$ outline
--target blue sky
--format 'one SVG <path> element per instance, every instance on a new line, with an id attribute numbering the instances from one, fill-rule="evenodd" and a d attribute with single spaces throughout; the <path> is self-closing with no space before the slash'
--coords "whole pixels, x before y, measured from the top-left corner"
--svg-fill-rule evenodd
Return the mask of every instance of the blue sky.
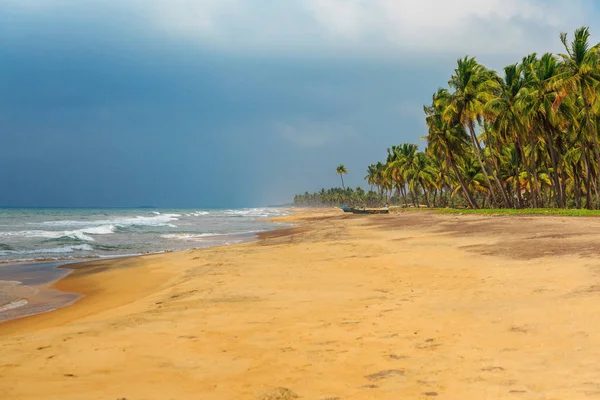
<path id="1" fill-rule="evenodd" d="M 289 202 L 295 193 L 338 185 L 335 167 L 343 162 L 350 172 L 345 181 L 352 186 L 362 184 L 367 165 L 384 158 L 386 147 L 408 141 L 416 143 L 426 133 L 421 109 L 438 87 L 445 85 L 459 56 L 474 55 L 489 67 L 500 68 L 531 52 L 560 51 L 559 31 L 571 32 L 580 25 L 590 25 L 595 39 L 600 32 L 598 6 L 594 1 L 492 0 L 292 0 L 277 2 L 262 0 L 84 0 L 0 0 L 0 206 L 92 206 L 239 207 Z"/>

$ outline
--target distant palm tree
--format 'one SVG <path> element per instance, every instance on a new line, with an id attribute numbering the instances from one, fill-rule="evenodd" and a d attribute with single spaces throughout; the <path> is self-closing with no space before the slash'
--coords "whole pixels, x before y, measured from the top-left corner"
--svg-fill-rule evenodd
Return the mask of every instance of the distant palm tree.
<path id="1" fill-rule="evenodd" d="M 343 180 L 343 175 L 348 173 L 347 169 L 346 168 L 343 164 L 340 164 L 336 169 L 337 174 L 339 174 L 341 179 L 342 187 L 345 191 L 344 181 Z"/>
<path id="2" fill-rule="evenodd" d="M 377 166 L 374 164 L 372 164 L 368 166 L 367 170 L 367 174 L 364 178 L 370 186 L 370 189 L 372 192 L 373 188 L 373 184 L 374 186 L 377 182 Z"/>

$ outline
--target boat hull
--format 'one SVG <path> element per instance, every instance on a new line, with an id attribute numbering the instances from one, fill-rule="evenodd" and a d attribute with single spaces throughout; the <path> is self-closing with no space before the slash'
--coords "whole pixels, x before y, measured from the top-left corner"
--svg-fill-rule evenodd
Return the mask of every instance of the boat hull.
<path id="1" fill-rule="evenodd" d="M 351 209 L 352 214 L 389 214 L 389 209 Z"/>

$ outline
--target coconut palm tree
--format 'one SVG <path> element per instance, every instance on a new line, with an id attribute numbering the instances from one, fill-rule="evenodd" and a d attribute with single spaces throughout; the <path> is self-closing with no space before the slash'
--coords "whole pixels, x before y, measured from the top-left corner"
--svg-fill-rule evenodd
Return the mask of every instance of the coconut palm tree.
<path id="1" fill-rule="evenodd" d="M 376 182 L 377 168 L 375 164 L 372 164 L 367 167 L 367 174 L 364 178 L 370 186 L 372 191 L 373 186 L 377 183 Z"/>
<path id="2" fill-rule="evenodd" d="M 346 168 L 343 164 L 340 164 L 336 169 L 337 174 L 339 174 L 341 179 L 342 187 L 345 191 L 344 181 L 343 180 L 343 175 L 347 174 L 348 172 Z"/>
<path id="3" fill-rule="evenodd" d="M 422 189 L 427 207 L 430 208 L 429 196 L 427 188 L 433 184 L 435 172 L 431 167 L 429 159 L 425 153 L 421 152 L 417 152 L 412 159 L 409 160 L 406 165 L 405 175 L 409 183 L 411 190 L 415 195 L 413 199 L 418 197 L 418 185 Z M 415 206 L 419 206 L 416 203 Z"/>
<path id="4" fill-rule="evenodd" d="M 457 61 L 457 67 L 448 84 L 454 90 L 449 104 L 444 113 L 446 120 L 451 121 L 458 119 L 462 125 L 468 128 L 475 150 L 475 154 L 480 165 L 483 174 L 495 203 L 496 199 L 495 192 L 492 187 L 484 161 L 483 149 L 475 130 L 475 123 L 480 120 L 487 102 L 493 98 L 499 87 L 499 83 L 496 75 L 477 62 L 474 58 L 465 57 Z M 492 169 L 492 174 L 504 199 L 505 206 L 509 206 L 508 199 L 496 175 Z"/>
<path id="5" fill-rule="evenodd" d="M 458 169 L 456 157 L 464 157 L 468 148 L 469 138 L 462 125 L 457 120 L 448 122 L 442 115 L 451 100 L 449 92 L 445 89 L 439 89 L 437 93 L 433 95 L 432 105 L 423 107 L 427 116 L 426 121 L 429 131 L 427 138 L 428 144 L 428 150 L 439 159 L 444 159 L 451 168 L 462 189 L 464 197 L 471 208 L 477 208 L 475 201 L 468 187 L 464 181 L 461 174 Z"/>

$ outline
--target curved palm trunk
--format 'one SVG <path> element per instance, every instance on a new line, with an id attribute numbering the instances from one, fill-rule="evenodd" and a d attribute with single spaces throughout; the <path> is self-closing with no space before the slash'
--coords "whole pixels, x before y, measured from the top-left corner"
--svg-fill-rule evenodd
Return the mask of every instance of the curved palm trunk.
<path id="1" fill-rule="evenodd" d="M 412 199 L 413 205 L 415 208 L 418 208 L 416 198 L 415 191 L 409 187 L 409 191 L 411 195 Z"/>
<path id="2" fill-rule="evenodd" d="M 535 174 L 535 146 L 536 142 L 533 134 L 530 134 L 529 136 L 531 151 L 531 156 L 529 162 L 529 182 L 531 195 L 534 208 L 538 208 L 539 190 L 537 179 L 537 174 Z"/>
<path id="3" fill-rule="evenodd" d="M 583 92 L 583 88 L 580 84 L 580 92 L 583 102 L 586 120 L 586 125 L 588 133 L 592 140 L 593 145 L 593 149 L 596 160 L 596 165 L 600 166 L 600 154 L 599 149 L 598 151 L 599 146 L 596 133 L 593 127 L 591 119 L 590 114 L 589 106 Z M 597 181 L 600 179 L 600 174 L 598 174 Z M 600 202 L 600 199 L 596 198 L 597 203 Z M 598 207 L 599 204 L 597 204 L 597 209 Z"/>
<path id="4" fill-rule="evenodd" d="M 546 127 L 547 140 L 550 157 L 553 169 L 553 174 L 552 174 L 555 190 L 557 203 L 560 208 L 565 208 L 565 201 L 561 186 L 559 177 L 558 160 L 557 152 L 555 148 L 553 139 L 552 134 L 555 131 L 549 127 L 548 121 L 544 118 L 544 124 Z"/>
<path id="5" fill-rule="evenodd" d="M 472 141 L 475 148 L 475 153 L 485 178 L 486 182 L 488 185 L 491 195 L 493 199 L 494 203 L 497 203 L 495 193 L 484 164 L 482 160 L 482 154 L 483 152 L 480 144 L 478 139 L 477 139 L 473 123 L 473 121 L 469 121 L 468 125 Z"/>
<path id="6" fill-rule="evenodd" d="M 518 208 L 523 208 L 523 200 L 521 192 L 521 188 L 520 179 L 518 169 L 515 174 L 514 181 L 515 191 L 517 195 L 518 203 L 519 204 Z"/>
<path id="7" fill-rule="evenodd" d="M 431 208 L 428 196 L 428 193 L 422 181 L 422 180 L 419 179 L 419 182 L 423 190 L 424 195 L 427 207 L 430 208 Z"/>
<path id="8" fill-rule="evenodd" d="M 579 173 L 577 165 L 574 163 L 572 163 L 573 170 L 574 188 L 574 199 L 577 210 L 581 208 L 581 185 L 579 177 Z"/>
<path id="9" fill-rule="evenodd" d="M 408 208 L 409 205 L 406 192 L 406 187 L 404 183 L 401 187 L 401 191 L 402 195 L 406 208 Z"/>
<path id="10" fill-rule="evenodd" d="M 514 180 L 515 190 L 517 198 L 517 203 L 515 208 L 523 208 L 523 200 L 521 192 L 520 181 L 520 175 L 521 161 L 523 158 L 523 151 L 520 142 L 517 135 L 516 146 L 515 145 L 516 153 L 516 168 L 514 172 Z"/>
<path id="11" fill-rule="evenodd" d="M 490 154 L 492 161 L 493 165 L 492 174 L 495 181 L 499 189 L 506 207 L 512 207 L 512 203 L 509 198 L 504 187 L 498 177 L 500 174 L 500 170 L 497 158 L 495 157 L 491 140 L 488 129 L 487 128 L 487 124 L 484 123 L 484 130 L 485 134 L 490 150 Z"/>
<path id="12" fill-rule="evenodd" d="M 344 175 L 340 174 L 341 181 L 343 190 L 345 190 L 344 182 L 343 180 L 343 176 Z"/>
<path id="13" fill-rule="evenodd" d="M 587 149 L 583 149 L 584 163 L 585 171 L 585 175 L 586 204 L 586 208 L 591 210 L 592 209 L 593 209 L 591 197 L 591 175 L 589 162 L 589 158 L 587 154 Z"/>
<path id="14" fill-rule="evenodd" d="M 455 174 L 463 191 L 464 196 L 467 202 L 472 209 L 476 209 L 478 208 L 474 199 L 468 188 L 465 183 L 457 167 L 456 162 L 452 153 L 447 153 L 447 159 L 451 166 L 451 167 Z"/>

